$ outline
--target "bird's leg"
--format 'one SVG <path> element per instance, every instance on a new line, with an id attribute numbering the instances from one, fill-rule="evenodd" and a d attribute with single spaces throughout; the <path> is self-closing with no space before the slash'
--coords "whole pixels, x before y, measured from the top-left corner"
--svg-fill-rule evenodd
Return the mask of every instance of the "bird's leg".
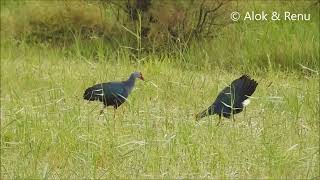
<path id="1" fill-rule="evenodd" d="M 219 119 L 217 125 L 218 127 L 220 125 L 221 121 L 221 115 L 219 115 Z"/>
<path id="2" fill-rule="evenodd" d="M 244 118 L 246 121 L 246 107 L 244 107 Z M 248 126 L 251 127 L 251 118 L 249 118 L 248 122 Z"/>
<path id="3" fill-rule="evenodd" d="M 244 107 L 244 119 L 246 119 L 246 107 Z"/>
<path id="4" fill-rule="evenodd" d="M 116 111 L 117 107 L 115 105 L 114 107 L 113 120 L 113 136 L 115 136 L 116 123 L 115 119 L 116 115 Z"/>
<path id="5" fill-rule="evenodd" d="M 233 122 L 235 122 L 234 113 L 232 111 L 232 118 Z"/>
<path id="6" fill-rule="evenodd" d="M 126 111 L 126 108 L 122 108 L 122 114 L 124 115 Z"/>
<path id="7" fill-rule="evenodd" d="M 100 110 L 100 117 L 104 112 L 105 107 L 106 109 L 106 105 L 104 105 L 103 109 Z"/>
<path id="8" fill-rule="evenodd" d="M 113 115 L 114 113 L 113 118 L 114 120 L 116 116 L 116 109 L 118 108 L 114 107 L 114 112 Z"/>

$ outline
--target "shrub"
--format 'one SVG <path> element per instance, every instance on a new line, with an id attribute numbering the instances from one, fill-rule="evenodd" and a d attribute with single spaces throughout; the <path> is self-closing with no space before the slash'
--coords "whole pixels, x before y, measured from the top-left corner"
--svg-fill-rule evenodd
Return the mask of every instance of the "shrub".
<path id="1" fill-rule="evenodd" d="M 178 1 L 162 1 L 140 0 L 119 1 L 113 0 L 105 2 L 113 5 L 123 12 L 127 17 L 123 23 L 124 24 L 131 23 L 131 28 L 134 29 L 133 25 L 140 27 L 137 32 L 139 36 L 141 36 L 143 43 L 147 49 L 162 49 L 165 47 L 169 48 L 173 45 L 187 45 L 194 39 L 209 38 L 219 31 L 219 28 L 229 23 L 229 21 L 225 18 L 230 16 L 224 16 L 230 8 L 229 1 L 224 0 L 216 1 L 207 0 L 199 1 L 186 1 L 182 0 Z"/>
<path id="2" fill-rule="evenodd" d="M 10 34 L 19 39 L 25 38 L 30 42 L 51 42 L 49 41 L 68 43 L 72 42 L 76 37 L 85 40 L 89 40 L 93 38 L 103 38 L 107 44 L 115 41 L 128 43 L 122 45 L 148 51 L 152 50 L 156 51 L 165 49 L 172 49 L 172 45 L 179 45 L 176 47 L 186 47 L 191 40 L 195 39 L 212 37 L 217 32 L 219 27 L 228 23 L 221 14 L 226 13 L 228 1 L 213 1 L 209 0 L 197 1 L 166 1 L 134 0 L 125 1 L 108 0 L 104 1 L 26 1 L 18 4 L 15 12 L 9 15 L 2 14 L 5 26 L 11 23 L 11 27 L 5 30 L 6 35 Z M 140 47 L 136 47 L 139 40 Z M 118 39 L 126 38 L 122 41 Z"/>

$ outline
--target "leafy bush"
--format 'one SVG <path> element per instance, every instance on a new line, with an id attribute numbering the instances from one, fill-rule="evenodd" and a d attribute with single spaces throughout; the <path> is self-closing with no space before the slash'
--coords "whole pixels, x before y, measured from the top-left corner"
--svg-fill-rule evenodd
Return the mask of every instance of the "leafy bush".
<path id="1" fill-rule="evenodd" d="M 77 59 L 105 61 L 125 59 L 135 62 L 141 62 L 152 59 L 176 61 L 187 68 L 210 69 L 214 67 L 229 69 L 234 67 L 246 71 L 257 70 L 270 71 L 278 69 L 287 70 L 300 70 L 304 66 L 318 71 L 319 63 L 319 2 L 289 1 L 255 2 L 219 1 L 203 0 L 199 1 L 191 0 L 162 1 L 158 0 L 133 0 L 119 1 L 115 0 L 83 1 L 1 1 L 1 42 L 8 40 L 8 44 L 15 42 L 43 46 L 47 52 L 49 46 L 57 46 L 58 50 L 62 50 L 64 55 L 76 56 Z M 294 21 L 264 22 L 244 21 L 231 24 L 226 27 L 229 22 L 229 11 L 238 11 L 242 14 L 253 10 L 257 12 L 266 11 L 290 11 L 298 13 L 311 13 L 311 21 Z"/>
<path id="2" fill-rule="evenodd" d="M 168 1 L 134 0 L 126 1 L 106 0 L 108 1 L 45 1 L 25 2 L 19 5 L 15 13 L 2 19 L 6 19 L 4 24 L 12 24 L 12 27 L 7 29 L 7 33 L 13 33 L 14 36 L 20 38 L 26 38 L 31 42 L 46 42 L 51 41 L 69 43 L 76 37 L 85 40 L 89 40 L 96 37 L 105 39 L 107 42 L 124 37 L 130 41 L 125 46 L 136 47 L 137 41 L 140 41 L 140 50 L 144 49 L 149 51 L 171 47 L 172 44 L 187 45 L 192 39 L 206 37 L 212 37 L 216 31 L 216 27 L 227 24 L 226 20 L 219 17 L 226 17 L 220 15 L 226 12 L 228 1 L 213 1 L 207 0 L 201 1 Z M 8 21 L 15 21 L 9 23 Z"/>

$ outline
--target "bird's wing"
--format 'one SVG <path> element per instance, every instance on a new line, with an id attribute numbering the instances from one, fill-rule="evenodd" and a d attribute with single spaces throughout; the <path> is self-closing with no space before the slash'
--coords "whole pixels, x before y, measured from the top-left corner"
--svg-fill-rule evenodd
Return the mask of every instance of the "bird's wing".
<path id="1" fill-rule="evenodd" d="M 128 96 L 128 94 L 124 85 L 122 82 L 111 82 L 109 83 L 105 83 L 103 86 L 104 91 L 106 98 L 113 98 L 126 99 Z"/>
<path id="2" fill-rule="evenodd" d="M 224 104 L 222 105 L 230 108 L 232 106 L 235 108 L 241 108 L 243 103 L 248 97 L 252 95 L 255 90 L 258 83 L 252 79 L 247 75 L 244 75 L 239 78 L 235 80 L 228 86 L 223 89 L 219 94 L 216 99 L 214 104 L 218 105 Z"/>
<path id="3" fill-rule="evenodd" d="M 224 88 L 219 94 L 216 99 L 214 104 L 222 104 L 228 107 L 229 106 L 231 106 L 231 94 L 232 94 L 230 86 L 228 86 Z"/>
<path id="4" fill-rule="evenodd" d="M 253 94 L 258 84 L 255 80 L 251 79 L 248 75 L 244 75 L 239 78 L 233 81 L 230 86 L 231 90 L 231 96 L 233 100 L 234 104 L 234 107 L 242 107 L 242 103 L 250 96 Z"/>

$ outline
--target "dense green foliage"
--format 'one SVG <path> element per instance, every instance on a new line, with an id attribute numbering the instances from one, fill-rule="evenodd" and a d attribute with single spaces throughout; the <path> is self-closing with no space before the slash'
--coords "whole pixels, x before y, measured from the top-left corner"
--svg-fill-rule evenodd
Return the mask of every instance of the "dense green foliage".
<path id="1" fill-rule="evenodd" d="M 303 1 L 269 2 L 257 1 L 242 3 L 233 2 L 227 7 L 231 12 L 235 9 L 241 13 L 248 11 L 288 11 L 311 14 L 311 21 L 250 22 L 246 21 L 228 24 L 219 28 L 213 37 L 195 38 L 186 45 L 170 41 L 166 46 L 171 48 L 155 48 L 149 52 L 142 48 L 151 45 L 139 38 L 136 23 L 125 26 L 114 21 L 117 17 L 108 9 L 102 12 L 108 13 L 101 20 L 99 3 L 80 1 L 75 2 L 68 13 L 64 13 L 64 5 L 57 2 L 55 6 L 46 6 L 40 1 L 1 2 L 1 179 L 45 179 L 49 178 L 60 179 L 99 178 L 106 179 L 131 178 L 140 179 L 163 178 L 167 179 L 190 178 L 235 178 L 310 179 L 319 177 L 319 14 L 319 4 Z M 244 112 L 235 116 L 235 121 L 223 119 L 222 125 L 216 127 L 217 117 L 210 116 L 196 124 L 194 115 L 210 105 L 219 91 L 234 79 L 239 77 L 242 73 L 248 73 L 259 82 L 250 104 Z M 104 116 L 98 116 L 102 105 L 97 102 L 89 103 L 81 99 L 84 89 L 98 82 L 126 79 L 135 69 L 143 72 L 146 82 L 139 81 L 129 100 L 119 108 L 113 120 L 113 109 L 108 109 Z"/>

